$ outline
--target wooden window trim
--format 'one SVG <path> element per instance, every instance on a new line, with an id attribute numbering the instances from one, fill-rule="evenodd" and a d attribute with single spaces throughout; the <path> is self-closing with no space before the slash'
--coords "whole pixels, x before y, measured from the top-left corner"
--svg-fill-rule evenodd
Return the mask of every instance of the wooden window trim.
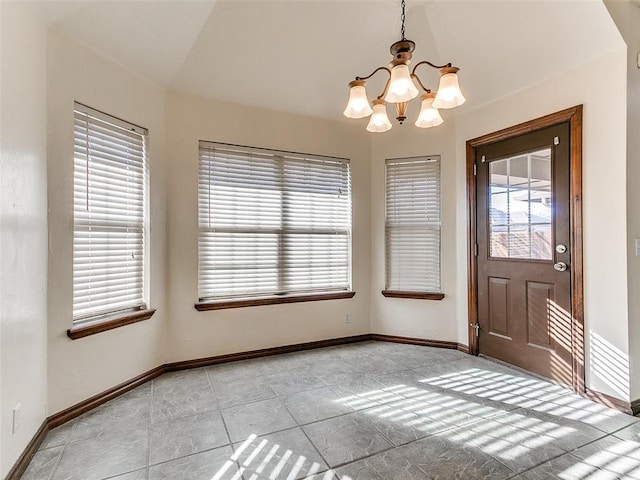
<path id="1" fill-rule="evenodd" d="M 353 291 L 346 291 L 342 292 L 335 292 L 311 294 L 304 294 L 286 295 L 252 298 L 231 299 L 197 302 L 194 307 L 199 311 L 204 311 L 225 309 L 245 307 L 280 304 L 327 300 L 344 299 L 352 298 L 357 293 Z"/>
<path id="2" fill-rule="evenodd" d="M 396 290 L 382 290 L 382 295 L 386 297 L 393 298 L 406 298 L 410 299 L 433 300 L 442 300 L 446 297 L 443 293 L 421 292 L 402 291 Z"/>
<path id="3" fill-rule="evenodd" d="M 478 280 L 477 259 L 475 255 L 476 235 L 476 179 L 474 173 L 474 165 L 476 161 L 476 151 L 479 147 L 563 123 L 568 123 L 571 129 L 570 138 L 570 219 L 573 231 L 570 244 L 572 255 L 572 269 L 571 294 L 572 298 L 571 313 L 572 322 L 571 337 L 573 362 L 572 385 L 574 392 L 584 395 L 585 389 L 584 306 L 582 207 L 582 129 L 583 105 L 578 105 L 567 109 L 466 141 L 467 213 L 468 245 L 468 323 L 469 353 L 479 355 L 479 346 L 475 328 L 478 320 Z"/>
<path id="4" fill-rule="evenodd" d="M 67 330 L 67 335 L 70 339 L 74 340 L 88 336 L 93 335 L 149 319 L 153 316 L 156 311 L 155 309 L 146 309 L 130 313 L 123 314 L 98 323 L 77 327 L 73 327 Z"/>

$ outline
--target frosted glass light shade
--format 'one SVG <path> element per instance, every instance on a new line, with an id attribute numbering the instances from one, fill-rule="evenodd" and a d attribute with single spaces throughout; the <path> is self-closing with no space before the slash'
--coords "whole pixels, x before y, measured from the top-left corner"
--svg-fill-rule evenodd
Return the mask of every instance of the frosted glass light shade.
<path id="1" fill-rule="evenodd" d="M 367 131 L 372 132 L 384 132 L 389 130 L 392 126 L 387 115 L 386 107 L 386 103 L 382 100 L 375 100 L 374 102 L 373 111 L 369 123 L 366 128 Z"/>
<path id="2" fill-rule="evenodd" d="M 389 82 L 389 87 L 384 99 L 387 103 L 395 103 L 406 102 L 416 97 L 419 92 L 411 78 L 408 66 L 405 64 L 398 64 L 393 67 L 391 71 L 391 76 Z"/>
<path id="3" fill-rule="evenodd" d="M 343 114 L 348 118 L 357 119 L 363 118 L 371 115 L 372 111 L 368 101 L 365 86 L 366 82 L 357 80 L 350 83 L 350 94 L 348 102 Z"/>
<path id="4" fill-rule="evenodd" d="M 418 117 L 415 123 L 416 126 L 422 128 L 428 128 L 437 126 L 443 123 L 443 120 L 438 110 L 432 106 L 436 95 L 432 93 L 427 93 L 421 97 L 422 99 L 421 109 Z"/>
<path id="5" fill-rule="evenodd" d="M 433 105 L 434 108 L 443 109 L 452 108 L 463 104 L 466 100 L 459 87 L 457 74 L 458 68 L 452 67 L 441 69 L 441 76 L 438 90 Z"/>

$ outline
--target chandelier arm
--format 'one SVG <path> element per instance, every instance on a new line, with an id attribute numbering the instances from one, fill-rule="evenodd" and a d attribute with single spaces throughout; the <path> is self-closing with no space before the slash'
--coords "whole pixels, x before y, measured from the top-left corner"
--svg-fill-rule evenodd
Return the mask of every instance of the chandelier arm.
<path id="1" fill-rule="evenodd" d="M 386 83 L 383 92 L 376 98 L 379 100 L 384 98 L 382 97 L 385 97 L 388 91 L 390 83 L 390 79 L 388 79 Z"/>
<path id="2" fill-rule="evenodd" d="M 389 68 L 385 67 L 378 67 L 377 69 L 373 71 L 370 75 L 363 77 L 356 76 L 356 80 L 366 80 L 374 76 L 378 71 L 383 70 L 387 71 L 387 72 L 391 77 L 391 72 Z"/>
<path id="3" fill-rule="evenodd" d="M 432 67 L 432 68 L 439 69 L 451 67 L 452 65 L 451 63 L 447 63 L 446 65 L 439 66 L 432 63 L 428 61 L 421 61 L 414 66 L 412 73 L 412 75 L 414 75 L 417 68 L 419 66 L 423 64 L 426 64 Z"/>
<path id="4" fill-rule="evenodd" d="M 427 93 L 431 93 L 431 90 L 425 87 L 424 85 L 416 74 L 412 73 L 411 76 L 412 79 L 416 80 L 420 87 Z"/>

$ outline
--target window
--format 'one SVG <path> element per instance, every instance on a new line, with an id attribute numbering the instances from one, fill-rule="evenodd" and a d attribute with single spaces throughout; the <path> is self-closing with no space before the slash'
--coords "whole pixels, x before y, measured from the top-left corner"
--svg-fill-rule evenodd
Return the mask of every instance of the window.
<path id="1" fill-rule="evenodd" d="M 76 103 L 74 130 L 74 225 L 73 258 L 73 328 L 98 323 L 146 309 L 144 295 L 146 192 L 146 129 L 136 126 Z"/>
<path id="2" fill-rule="evenodd" d="M 199 299 L 203 301 L 344 291 L 350 290 L 351 197 L 349 160 L 228 145 L 202 141 L 199 146 Z"/>
<path id="3" fill-rule="evenodd" d="M 386 161 L 386 214 L 385 229 L 386 251 L 386 291 L 390 296 L 411 296 L 409 292 L 432 294 L 441 293 L 440 273 L 440 158 L 436 156 L 401 159 L 391 159 Z M 415 297 L 439 299 L 443 298 L 442 294 L 429 297 Z M 395 291 L 400 295 L 391 295 Z"/>

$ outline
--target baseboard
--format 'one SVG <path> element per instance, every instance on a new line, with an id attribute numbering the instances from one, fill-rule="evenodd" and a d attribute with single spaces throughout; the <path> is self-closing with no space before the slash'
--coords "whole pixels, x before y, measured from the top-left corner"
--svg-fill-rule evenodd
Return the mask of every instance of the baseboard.
<path id="1" fill-rule="evenodd" d="M 161 375 L 166 371 L 164 365 L 155 368 L 133 378 L 68 408 L 47 418 L 47 423 L 49 428 L 54 428 L 63 424 L 105 403 L 110 400 L 119 396 L 149 381 Z"/>
<path id="2" fill-rule="evenodd" d="M 345 337 L 276 347 L 223 355 L 208 357 L 198 359 L 169 363 L 164 365 L 165 371 L 169 372 L 195 368 L 236 361 L 288 353 L 353 343 L 371 340 L 371 335 L 367 334 Z"/>
<path id="3" fill-rule="evenodd" d="M 40 427 L 16 462 L 6 476 L 4 480 L 20 480 L 20 479 L 26 470 L 30 462 L 45 438 L 50 428 L 47 420 L 45 420 Z"/>
<path id="4" fill-rule="evenodd" d="M 57 427 L 167 372 L 189 369 L 242 360 L 340 345 L 372 340 L 419 345 L 439 348 L 456 349 L 468 353 L 468 347 L 464 345 L 453 342 L 377 334 L 365 334 L 354 336 L 336 338 L 269 348 L 184 361 L 168 363 L 157 367 L 59 412 L 47 418 L 26 448 L 23 453 L 9 473 L 5 480 L 19 480 L 50 429 Z"/>
<path id="5" fill-rule="evenodd" d="M 633 415 L 635 416 L 639 416 L 640 414 L 640 399 L 638 399 L 631 402 L 631 410 Z"/>
<path id="6" fill-rule="evenodd" d="M 454 349 L 459 350 L 465 353 L 469 353 L 468 346 L 454 342 L 448 341 L 424 339 L 420 338 L 379 334 L 370 334 L 370 339 L 373 340 L 409 344 L 448 349 Z"/>
<path id="7" fill-rule="evenodd" d="M 610 396 L 609 395 L 586 388 L 583 396 L 606 406 L 630 415 L 636 415 L 640 410 L 640 399 L 633 402 L 629 402 Z M 634 412 L 634 402 L 637 405 Z"/>
<path id="8" fill-rule="evenodd" d="M 343 337 L 242 352 L 196 359 L 164 364 L 85 400 L 49 417 L 47 423 L 49 428 L 54 428 L 81 415 L 134 388 L 167 372 L 196 368 L 230 362 L 314 349 L 372 340 L 411 344 L 450 349 L 468 350 L 466 346 L 453 342 L 377 334 L 364 334 L 355 336 Z"/>

